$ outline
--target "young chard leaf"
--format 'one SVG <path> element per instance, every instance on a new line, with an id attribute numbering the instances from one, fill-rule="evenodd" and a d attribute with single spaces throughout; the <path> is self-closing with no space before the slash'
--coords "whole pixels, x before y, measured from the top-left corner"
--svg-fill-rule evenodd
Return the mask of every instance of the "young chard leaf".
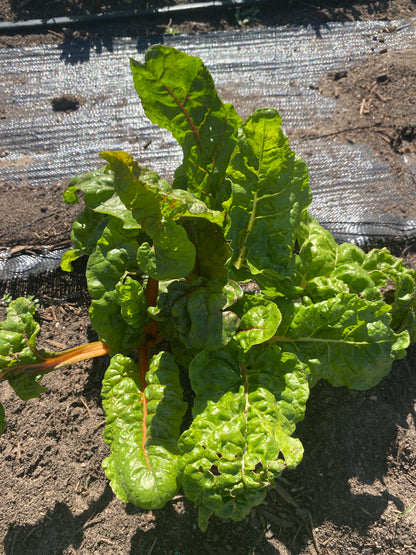
<path id="1" fill-rule="evenodd" d="M 210 208 L 221 209 L 222 202 L 229 197 L 229 190 L 225 183 L 225 172 L 236 142 L 236 133 L 241 121 L 232 105 L 223 104 L 219 98 L 210 74 L 200 59 L 163 45 L 156 45 L 147 50 L 144 65 L 131 59 L 131 66 L 134 83 L 146 114 L 152 122 L 172 132 L 174 137 L 182 147 L 184 155 L 182 166 L 176 171 L 174 187 L 186 189 L 205 202 Z"/>
<path id="2" fill-rule="evenodd" d="M 160 294 L 158 309 L 152 311 L 153 315 L 158 322 L 158 326 L 166 337 L 181 342 L 190 352 L 195 353 L 202 349 L 214 349 L 226 345 L 231 339 L 239 326 L 240 320 L 234 312 L 226 309 L 242 295 L 242 291 L 237 284 L 223 284 L 219 282 L 213 282 L 200 278 L 192 284 L 184 281 L 174 281 L 169 284 L 165 293 Z"/>
<path id="3" fill-rule="evenodd" d="M 254 345 L 264 343 L 274 336 L 282 318 L 281 314 L 275 303 L 267 299 L 262 294 L 251 295 L 247 294 L 238 304 L 242 313 L 242 317 L 238 331 L 234 338 L 246 352 Z"/>
<path id="4" fill-rule="evenodd" d="M 355 294 L 368 300 L 383 300 L 391 306 L 391 328 L 397 332 L 408 330 L 412 343 L 416 337 L 416 276 L 414 270 L 405 267 L 402 260 L 391 255 L 386 248 L 374 249 L 367 253 L 354 244 L 348 243 L 337 245 L 329 232 L 321 227 L 317 221 L 307 213 L 298 233 L 297 239 L 300 245 L 300 250 L 297 262 L 297 278 L 307 295 L 315 302 L 331 298 L 342 292 Z"/>
<path id="5" fill-rule="evenodd" d="M 228 213 L 229 222 L 226 231 L 226 237 L 230 240 L 233 253 L 230 262 L 236 274 L 236 279 L 254 279 L 265 293 L 272 295 L 280 295 L 284 292 L 296 296 L 292 282 L 294 271 L 294 263 L 293 252 L 295 244 L 295 232 L 311 199 L 306 165 L 290 150 L 287 139 L 281 129 L 281 118 L 277 111 L 270 109 L 260 109 L 247 119 L 239 131 L 238 142 L 226 174 L 232 185 L 232 197 L 224 206 Z"/>
<path id="6" fill-rule="evenodd" d="M 167 221 L 162 223 L 150 233 L 153 241 L 153 246 L 146 242 L 142 243 L 137 252 L 137 259 L 139 266 L 144 273 L 155 279 L 164 280 L 187 276 L 193 269 L 195 262 L 195 248 L 188 239 L 185 229 L 171 221 Z"/>
<path id="7" fill-rule="evenodd" d="M 172 355 L 166 352 L 161 352 L 152 359 L 149 371 L 143 376 L 144 369 L 134 363 L 130 358 L 119 355 L 113 357 L 105 375 L 102 391 L 103 407 L 106 414 L 106 427 L 104 433 L 104 439 L 111 447 L 111 454 L 103 463 L 103 467 L 114 491 L 121 500 L 133 503 L 143 508 L 160 508 L 176 494 L 179 488 L 177 461 L 178 457 L 177 443 L 182 419 L 186 407 L 182 399 L 182 392 L 179 380 L 179 372 Z"/>
<path id="8" fill-rule="evenodd" d="M 198 276 L 204 277 L 213 281 L 217 281 L 226 282 L 228 277 L 225 265 L 230 255 L 230 248 L 228 243 L 224 237 L 222 228 L 209 221 L 198 218 L 191 218 L 184 222 L 184 226 L 190 239 L 195 247 L 196 251 L 196 256 L 194 272 Z"/>
<path id="9" fill-rule="evenodd" d="M 308 282 L 312 279 L 323 276 L 328 277 L 334 269 L 337 257 L 337 252 L 338 246 L 331 234 L 326 230 L 307 212 L 306 212 L 296 234 L 296 240 L 298 241 L 300 248 L 297 264 L 298 274 L 301 274 L 301 282 L 303 287 L 307 286 Z"/>
<path id="10" fill-rule="evenodd" d="M 42 350 L 36 350 L 36 339 L 41 326 L 34 320 L 35 308 L 32 302 L 24 298 L 18 298 L 10 303 L 7 309 L 7 318 L 0 325 L 0 378 L 6 378 L 19 397 L 25 401 L 29 399 L 38 397 L 47 390 L 37 382 L 41 376 L 40 372 L 26 373 L 18 368 L 42 362 L 52 354 Z"/>

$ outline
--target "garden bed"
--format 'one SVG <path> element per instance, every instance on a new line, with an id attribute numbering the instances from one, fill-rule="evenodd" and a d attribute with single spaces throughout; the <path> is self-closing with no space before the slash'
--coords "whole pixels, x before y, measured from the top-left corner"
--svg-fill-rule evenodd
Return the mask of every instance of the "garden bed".
<path id="1" fill-rule="evenodd" d="M 144 511 L 115 499 L 100 465 L 109 452 L 101 437 L 104 422 L 100 399 L 100 385 L 107 361 L 81 363 L 47 376 L 44 381 L 50 393 L 27 403 L 19 402 L 6 384 L 1 385 L 0 398 L 7 412 L 8 427 L 0 442 L 0 481 L 4 484 L 0 507 L 0 534 L 6 554 L 75 553 L 177 553 L 326 553 L 331 554 L 416 553 L 416 509 L 410 510 L 416 503 L 416 352 L 413 348 L 406 359 L 395 364 L 393 372 L 371 391 L 359 392 L 335 389 L 322 382 L 312 390 L 306 417 L 296 430 L 305 448 L 304 460 L 295 471 L 285 473 L 263 503 L 242 523 L 224 522 L 214 517 L 205 535 L 198 530 L 196 511 L 180 494 L 161 511 Z M 391 165 L 398 178 L 411 175 L 416 148 L 414 135 L 416 75 L 415 56 L 404 57 L 387 51 L 341 75 L 331 75 L 313 85 L 339 101 L 336 115 L 319 133 L 336 134 L 340 141 L 366 142 Z M 65 208 L 60 200 L 65 184 L 54 184 L 47 189 L 36 187 L 25 189 L 24 197 L 13 187 L 2 187 L 1 245 L 14 248 L 16 253 L 33 251 L 42 245 L 66 245 L 77 207 Z M 94 339 L 88 320 L 88 300 L 77 291 L 66 301 L 57 289 L 55 296 L 51 291 L 43 298 L 39 318 L 42 324 L 41 345 L 52 351 Z M 349 17 L 408 17 L 415 6 L 410 2 L 390 2 L 376 14 L 366 13 L 362 5 L 349 5 L 344 8 L 298 9 L 307 18 Z M 1 39 L 16 45 L 59 39 L 53 32 L 37 36 L 12 34 Z M 416 270 L 413 245 L 405 242 L 397 247 Z M 10 12 L 10 16 L 27 17 L 23 2 L 20 11 Z M 81 29 L 87 36 L 104 31 Z M 86 3 L 65 3 L 69 7 L 85 7 Z M 58 15 L 36 11 L 36 17 Z M 228 21 L 228 11 L 219 21 Z"/>

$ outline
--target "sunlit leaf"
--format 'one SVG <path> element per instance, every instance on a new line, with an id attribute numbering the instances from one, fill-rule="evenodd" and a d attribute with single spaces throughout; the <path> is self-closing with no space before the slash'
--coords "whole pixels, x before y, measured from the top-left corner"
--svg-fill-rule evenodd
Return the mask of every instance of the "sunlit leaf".
<path id="1" fill-rule="evenodd" d="M 179 488 L 177 462 L 178 455 L 177 444 L 182 417 L 185 411 L 179 379 L 179 371 L 171 354 L 162 351 L 152 359 L 149 370 L 144 377 L 141 373 L 142 369 L 129 358 L 118 355 L 113 357 L 104 377 L 102 390 L 103 406 L 106 416 L 105 441 L 110 445 L 111 455 L 102 464 L 116 495 L 125 502 L 131 502 L 145 509 L 155 509 L 161 507 L 174 496 Z"/>

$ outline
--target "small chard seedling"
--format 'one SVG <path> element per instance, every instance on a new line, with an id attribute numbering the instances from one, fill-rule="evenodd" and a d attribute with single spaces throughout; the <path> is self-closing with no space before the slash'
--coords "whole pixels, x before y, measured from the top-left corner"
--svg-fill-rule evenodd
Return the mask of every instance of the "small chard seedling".
<path id="1" fill-rule="evenodd" d="M 100 153 L 107 165 L 71 181 L 64 196 L 68 203 L 78 203 L 78 191 L 83 193 L 85 208 L 74 223 L 72 233 L 73 248 L 65 254 L 61 267 L 70 272 L 73 260 L 87 255 L 86 277 L 91 301 L 90 317 L 100 341 L 56 354 L 36 348 L 38 329 L 32 301 L 21 298 L 9 303 L 6 320 L 0 324 L 0 379 L 7 380 L 23 401 L 40 395 L 46 390 L 38 381 L 47 372 L 83 359 L 108 354 L 111 359 L 102 384 L 102 399 L 106 422 L 104 439 L 111 449 L 102 466 L 118 498 L 146 509 L 162 508 L 181 489 L 199 509 L 199 526 L 205 531 L 211 514 L 240 521 L 263 500 L 274 480 L 287 468 L 294 468 L 302 461 L 302 444 L 293 434 L 297 423 L 303 419 L 310 388 L 323 378 L 332 384 L 362 390 L 373 387 L 391 370 L 392 362 L 405 356 L 407 348 L 416 335 L 416 275 L 385 249 L 365 252 L 352 244 L 340 244 L 308 213 L 311 197 L 306 164 L 290 149 L 276 109 L 259 109 L 243 122 L 231 104 L 221 103 L 210 75 L 201 60 L 165 46 L 154 46 L 147 51 L 144 64 L 131 60 L 134 83 L 147 116 L 155 124 L 170 131 L 183 149 L 183 161 L 175 173 L 172 185 L 122 151 Z M 191 414 L 183 396 L 183 382 L 192 389 Z M 6 428 L 4 412 L 0 406 L 0 428 Z"/>

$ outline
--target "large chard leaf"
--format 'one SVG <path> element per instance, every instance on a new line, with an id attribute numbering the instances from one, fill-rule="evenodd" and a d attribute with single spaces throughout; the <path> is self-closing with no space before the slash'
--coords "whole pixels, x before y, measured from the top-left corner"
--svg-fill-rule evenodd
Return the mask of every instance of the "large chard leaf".
<path id="1" fill-rule="evenodd" d="M 294 355 L 282 352 L 274 345 L 255 347 L 250 350 L 245 357 L 239 360 L 222 350 L 201 352 L 191 364 L 190 375 L 192 386 L 195 393 L 194 420 L 189 429 L 183 433 L 179 441 L 181 456 L 182 486 L 188 498 L 198 506 L 200 528 L 206 529 L 209 517 L 214 514 L 227 519 L 242 520 L 252 507 L 263 501 L 268 486 L 286 468 L 293 468 L 301 461 L 303 450 L 300 441 L 291 437 L 296 423 L 303 418 L 309 389 L 302 365 Z"/>
<path id="2" fill-rule="evenodd" d="M 285 293 L 291 295 L 297 294 L 293 287 L 295 232 L 311 199 L 306 165 L 290 150 L 288 141 L 281 129 L 281 118 L 277 111 L 270 109 L 260 109 L 247 119 L 239 131 L 238 142 L 226 174 L 232 185 L 232 197 L 224 206 L 228 213 L 229 222 L 227 227 L 226 236 L 231 242 L 232 251 L 231 266 L 239 272 L 240 280 L 251 276 L 266 293 L 273 295 Z"/>
<path id="3" fill-rule="evenodd" d="M 105 375 L 102 391 L 103 405 L 106 416 L 105 441 L 110 445 L 111 454 L 103 463 L 103 467 L 114 491 L 121 500 L 133 503 L 145 509 L 153 509 L 160 508 L 175 495 L 179 487 L 177 463 L 178 454 L 177 445 L 182 417 L 185 411 L 179 379 L 179 371 L 170 353 L 161 352 L 152 359 L 149 370 L 144 378 L 142 369 L 129 358 L 119 355 L 113 357 Z"/>
<path id="4" fill-rule="evenodd" d="M 323 377 L 335 386 L 345 386 L 359 390 L 367 389 L 377 384 L 391 369 L 393 360 L 403 358 L 409 343 L 409 335 L 407 331 L 397 334 L 391 328 L 390 306 L 381 301 L 369 301 L 352 294 L 340 293 L 336 297 L 313 304 L 286 304 L 284 311 L 282 306 L 283 319 L 275 337 L 271 341 L 278 342 L 283 350 L 292 352 L 309 367 L 311 374 L 311 385 Z"/>
<path id="5" fill-rule="evenodd" d="M 186 189 L 201 199 L 211 208 L 221 209 L 221 203 L 229 197 L 229 192 L 224 181 L 225 172 L 236 142 L 236 132 L 240 124 L 241 120 L 231 105 L 223 104 L 218 96 L 211 76 L 200 59 L 162 45 L 156 45 L 147 50 L 144 65 L 131 59 L 131 67 L 135 86 L 146 114 L 152 122 L 172 132 L 174 137 L 182 147 L 184 155 L 183 164 L 176 172 L 175 187 Z"/>

